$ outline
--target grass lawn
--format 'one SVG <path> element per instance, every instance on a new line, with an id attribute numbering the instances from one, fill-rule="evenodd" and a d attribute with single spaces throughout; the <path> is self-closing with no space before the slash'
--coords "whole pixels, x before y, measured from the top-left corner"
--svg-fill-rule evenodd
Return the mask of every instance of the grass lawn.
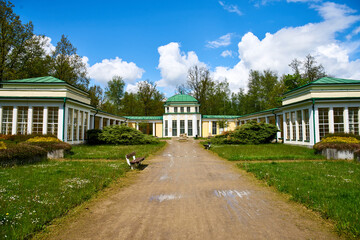
<path id="1" fill-rule="evenodd" d="M 64 157 L 71 159 L 125 159 L 125 155 L 135 151 L 137 157 L 147 156 L 151 153 L 156 151 L 162 148 L 166 143 L 162 141 L 158 144 L 154 145 L 99 145 L 91 146 L 93 145 L 77 145 L 73 146 L 72 150 L 73 154 L 69 154 Z"/>
<path id="2" fill-rule="evenodd" d="M 155 145 L 127 146 L 88 146 L 84 145 L 78 146 L 74 146 L 72 150 L 74 154 L 68 157 L 75 159 L 122 159 L 117 161 L 79 161 L 75 160 L 69 161 L 49 161 L 31 165 L 20 166 L 16 166 L 9 168 L 0 168 L 0 239 L 29 239 L 35 232 L 40 230 L 53 219 L 62 215 L 72 208 L 87 200 L 97 192 L 104 188 L 112 181 L 124 175 L 125 172 L 129 170 L 129 165 L 123 160 L 126 154 L 136 150 L 138 156 L 147 156 L 163 147 L 165 142 Z"/>
<path id="3" fill-rule="evenodd" d="M 280 191 L 291 195 L 292 199 L 301 203 L 313 210 L 320 212 L 324 218 L 329 218 L 335 221 L 336 225 L 336 229 L 339 233 L 351 238 L 360 238 L 360 164 L 352 161 L 342 161 L 306 162 L 252 163 L 251 162 L 238 164 L 239 167 L 251 172 L 259 179 L 266 181 L 267 184 L 273 186 Z"/>
<path id="4" fill-rule="evenodd" d="M 212 145 L 211 150 L 216 153 L 220 156 L 231 161 L 246 160 L 299 160 L 322 159 L 326 159 L 321 155 L 315 154 L 315 150 L 304 147 L 288 145 L 284 144 L 262 144 L 258 145 Z"/>

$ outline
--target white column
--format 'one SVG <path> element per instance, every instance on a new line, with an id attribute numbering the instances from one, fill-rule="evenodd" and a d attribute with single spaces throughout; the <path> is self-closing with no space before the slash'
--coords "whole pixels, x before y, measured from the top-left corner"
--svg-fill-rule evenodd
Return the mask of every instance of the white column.
<path id="1" fill-rule="evenodd" d="M 157 135 L 155 134 L 156 128 L 155 129 L 156 125 L 155 122 L 152 123 L 153 127 L 153 136 Z"/>
<path id="2" fill-rule="evenodd" d="M 0 134 L 2 131 L 2 106 L 0 106 Z"/>
<path id="3" fill-rule="evenodd" d="M 344 109 L 343 115 L 344 121 L 344 131 L 345 133 L 349 133 L 349 115 L 348 108 L 347 105 Z"/>
<path id="4" fill-rule="evenodd" d="M 295 132 L 296 134 L 295 139 L 298 140 L 299 138 L 299 127 L 298 118 L 297 114 L 298 116 L 298 111 L 295 111 Z"/>
<path id="5" fill-rule="evenodd" d="M 212 131 L 211 132 L 212 128 L 212 121 L 209 121 L 209 135 L 211 135 Z"/>
<path id="6" fill-rule="evenodd" d="M 77 121 L 76 137 L 76 138 L 79 142 L 80 138 L 80 118 L 81 112 L 82 111 L 78 110 Z"/>
<path id="7" fill-rule="evenodd" d="M 302 139 L 303 143 L 304 142 L 306 138 L 306 130 L 305 121 L 305 117 L 304 110 L 301 110 L 302 116 L 302 136 L 303 134 Z"/>
<path id="8" fill-rule="evenodd" d="M 328 116 L 329 120 L 328 118 L 329 124 L 329 131 L 330 133 L 334 133 L 334 116 L 333 107 L 330 107 L 329 110 Z"/>
<path id="9" fill-rule="evenodd" d="M 103 117 L 100 117 L 99 122 L 99 129 L 103 129 Z"/>
<path id="10" fill-rule="evenodd" d="M 64 112 L 64 111 L 63 107 L 59 107 L 58 114 L 58 133 L 57 135 L 58 139 L 62 140 L 65 139 L 63 135 L 63 130 L 64 122 L 63 124 L 64 114 L 63 116 Z"/>
<path id="11" fill-rule="evenodd" d="M 82 112 L 82 127 L 81 138 L 84 139 L 85 139 L 85 120 L 86 112 Z M 87 126 L 89 126 L 88 124 Z"/>
<path id="12" fill-rule="evenodd" d="M 27 131 L 29 135 L 30 134 L 32 133 L 32 127 L 33 111 L 33 107 L 31 106 L 29 106 L 28 111 L 28 127 Z"/>
<path id="13" fill-rule="evenodd" d="M 139 124 L 140 123 L 136 122 L 136 130 L 139 130 Z"/>
<path id="14" fill-rule="evenodd" d="M 46 134 L 47 132 L 48 115 L 48 110 L 47 106 L 44 107 L 43 116 L 43 134 Z"/>
<path id="15" fill-rule="evenodd" d="M 72 123 L 70 127 L 71 127 L 71 135 L 70 137 L 71 141 L 74 141 L 74 116 L 75 112 L 74 108 L 71 108 L 72 115 L 71 113 L 72 118 L 71 123 Z"/>
<path id="16" fill-rule="evenodd" d="M 106 126 L 110 126 L 110 119 L 107 119 Z"/>
<path id="17" fill-rule="evenodd" d="M 277 127 L 280 131 L 284 131 L 281 129 L 280 128 L 279 115 L 278 117 L 278 114 L 275 118 L 275 123 Z M 278 131 L 276 135 L 277 141 L 281 136 L 281 132 Z"/>
<path id="18" fill-rule="evenodd" d="M 287 131 L 286 116 L 286 115 L 285 111 L 283 114 L 283 130 L 282 128 L 283 134 L 283 141 L 284 143 L 287 138 L 288 140 Z"/>
<path id="19" fill-rule="evenodd" d="M 269 117 L 265 117 L 265 120 L 268 125 L 269 122 Z"/>
<path id="20" fill-rule="evenodd" d="M 197 122 L 196 115 L 194 114 L 192 119 L 193 125 L 192 124 L 193 132 L 193 136 L 196 137 L 194 136 L 199 135 L 197 131 Z"/>
<path id="21" fill-rule="evenodd" d="M 320 141 L 319 127 L 315 127 L 318 126 L 319 126 L 319 120 L 318 107 L 315 107 L 315 113 L 314 111 L 315 117 L 315 124 L 314 126 L 313 119 L 312 117 L 311 119 L 312 124 L 311 124 L 313 128 L 311 129 L 315 129 L 316 141 L 311 144 L 314 144 Z M 314 131 L 312 131 L 312 135 L 314 135 Z"/>
<path id="22" fill-rule="evenodd" d="M 185 115 L 185 119 L 184 122 L 185 120 L 184 124 L 185 122 L 184 126 L 186 135 L 188 135 L 188 120 L 187 115 Z"/>
<path id="23" fill-rule="evenodd" d="M 18 110 L 17 106 L 14 106 L 13 109 L 13 114 L 12 118 L 13 116 L 12 123 L 12 134 L 15 135 L 17 131 L 17 116 Z"/>

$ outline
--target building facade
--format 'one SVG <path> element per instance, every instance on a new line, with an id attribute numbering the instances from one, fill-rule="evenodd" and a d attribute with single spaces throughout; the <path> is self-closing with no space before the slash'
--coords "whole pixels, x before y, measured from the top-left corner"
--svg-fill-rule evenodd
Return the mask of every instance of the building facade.
<path id="1" fill-rule="evenodd" d="M 190 137 L 206 137 L 218 135 L 225 131 L 232 131 L 238 126 L 252 120 L 275 124 L 279 129 L 276 140 L 281 140 L 285 143 L 311 146 L 318 142 L 328 133 L 341 132 L 359 134 L 360 94 L 360 80 L 355 80 L 332 78 L 321 78 L 311 83 L 285 93 L 281 107 L 241 116 L 221 115 L 200 115 L 200 103 L 190 95 L 180 94 L 171 97 L 164 103 L 164 114 L 160 116 L 117 116 L 101 111 L 90 105 L 90 99 L 88 93 L 59 79 L 52 77 L 42 77 L 27 79 L 3 81 L 0 90 L 0 133 L 5 134 L 30 134 L 34 133 L 53 134 L 63 141 L 75 144 L 85 142 L 87 129 L 102 129 L 106 126 L 124 124 L 157 137 L 178 137 L 184 134 Z"/>

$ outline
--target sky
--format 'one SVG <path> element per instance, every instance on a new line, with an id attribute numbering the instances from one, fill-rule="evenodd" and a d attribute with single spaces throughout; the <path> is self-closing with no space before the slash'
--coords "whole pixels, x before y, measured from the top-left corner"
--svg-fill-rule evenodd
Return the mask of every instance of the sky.
<path id="1" fill-rule="evenodd" d="M 92 84 L 99 84 L 104 88 L 115 74 L 124 78 L 127 91 L 136 91 L 136 83 L 147 79 L 157 84 L 159 90 L 169 97 L 175 93 L 175 87 L 186 82 L 188 69 L 195 65 L 207 67 L 210 71 L 213 78 L 218 81 L 228 80 L 231 91 L 236 92 L 241 88 L 247 89 L 249 70 L 274 70 L 279 76 L 292 72 L 288 64 L 295 58 L 302 60 L 310 53 L 324 66 L 327 74 L 338 78 L 360 79 L 360 0 L 337 0 L 333 1 L 311 0 L 215 0 L 151 0 L 111 1 L 75 0 L 49 1 L 13 0 L 14 10 L 24 22 L 32 21 L 34 25 L 34 33 L 48 36 L 47 52 L 52 50 L 63 34 L 67 36 L 86 64 Z"/>

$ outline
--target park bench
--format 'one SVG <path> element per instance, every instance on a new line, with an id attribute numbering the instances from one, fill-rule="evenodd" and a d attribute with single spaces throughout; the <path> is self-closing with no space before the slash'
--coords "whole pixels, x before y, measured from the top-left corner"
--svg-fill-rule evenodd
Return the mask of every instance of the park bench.
<path id="1" fill-rule="evenodd" d="M 136 158 L 136 152 L 132 152 L 132 153 L 125 155 L 126 159 L 126 160 L 128 164 L 131 168 L 131 169 L 138 168 L 141 163 L 145 158 L 145 157 Z"/>
<path id="2" fill-rule="evenodd" d="M 211 146 L 211 143 L 209 141 L 208 144 L 204 144 L 205 149 L 209 150 Z"/>

